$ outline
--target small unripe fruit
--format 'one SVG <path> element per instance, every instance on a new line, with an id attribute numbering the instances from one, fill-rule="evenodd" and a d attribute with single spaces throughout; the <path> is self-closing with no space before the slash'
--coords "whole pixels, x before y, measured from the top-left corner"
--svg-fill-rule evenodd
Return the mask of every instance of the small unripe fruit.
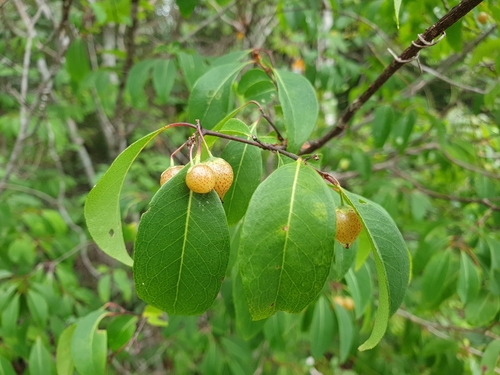
<path id="1" fill-rule="evenodd" d="M 231 166 L 228 162 L 221 158 L 212 157 L 204 162 L 214 171 L 215 177 L 215 184 L 214 189 L 222 201 L 225 194 L 230 188 L 232 184 L 234 176 L 233 175 L 233 171 Z"/>
<path id="2" fill-rule="evenodd" d="M 357 238 L 360 233 L 362 229 L 362 225 L 360 220 L 357 214 L 353 208 L 349 206 L 341 206 L 336 209 L 336 224 L 337 226 L 335 239 L 340 243 L 346 248 L 348 249 Z"/>
<path id="3" fill-rule="evenodd" d="M 484 25 L 485 24 L 488 22 L 488 18 L 489 18 L 488 14 L 485 12 L 480 12 L 477 17 L 478 22 Z"/>
<path id="4" fill-rule="evenodd" d="M 189 169 L 186 175 L 186 184 L 191 191 L 198 193 L 204 194 L 210 192 L 214 188 L 215 184 L 215 175 L 212 169 L 206 164 L 202 163 L 203 164 L 197 164 L 189 168 Z"/>
<path id="5" fill-rule="evenodd" d="M 350 311 L 354 310 L 355 305 L 354 304 L 354 300 L 350 297 L 345 297 L 343 301 L 343 306 L 346 310 Z"/>
<path id="6" fill-rule="evenodd" d="M 178 165 L 180 166 L 173 166 L 166 169 L 161 175 L 160 182 L 160 186 L 162 186 L 167 182 L 181 170 L 184 166 Z"/>

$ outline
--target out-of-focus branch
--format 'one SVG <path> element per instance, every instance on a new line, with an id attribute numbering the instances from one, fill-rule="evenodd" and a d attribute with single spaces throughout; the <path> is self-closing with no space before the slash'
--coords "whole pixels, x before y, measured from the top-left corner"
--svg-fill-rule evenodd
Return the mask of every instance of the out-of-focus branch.
<path id="1" fill-rule="evenodd" d="M 371 85 L 358 98 L 354 100 L 339 118 L 335 127 L 319 139 L 311 142 L 309 146 L 300 153 L 307 154 L 313 152 L 346 130 L 349 122 L 361 107 L 365 103 L 384 85 L 386 81 L 396 73 L 403 65 L 414 60 L 422 48 L 431 46 L 433 40 L 444 33 L 447 29 L 473 9 L 475 7 L 483 1 L 481 0 L 463 0 L 434 25 L 429 28 L 400 55 L 394 59 Z"/>
<path id="2" fill-rule="evenodd" d="M 441 193 L 428 189 L 421 184 L 417 181 L 405 173 L 395 168 L 392 168 L 392 172 L 396 175 L 406 180 L 416 187 L 420 191 L 425 194 L 438 199 L 450 201 L 456 201 L 466 203 L 477 203 L 482 204 L 496 211 L 500 211 L 500 207 L 494 204 L 491 199 L 485 198 L 474 198 L 462 197 Z"/>
<path id="3" fill-rule="evenodd" d="M 126 128 L 124 123 L 125 111 L 125 107 L 123 101 L 124 92 L 129 72 L 133 65 L 133 61 L 135 53 L 135 35 L 138 25 L 138 8 L 139 0 L 131 0 L 131 10 L 130 17 L 132 21 L 131 25 L 127 30 L 125 38 L 126 58 L 123 68 L 121 80 L 119 84 L 115 110 L 115 116 L 118 133 L 118 143 L 117 141 L 118 149 L 114 152 L 117 154 L 126 148 Z"/>
<path id="4" fill-rule="evenodd" d="M 79 134 L 77 125 L 74 120 L 69 118 L 66 122 L 69 133 L 70 138 L 73 143 L 77 145 L 78 148 L 77 151 L 81 161 L 88 181 L 88 185 L 92 188 L 94 184 L 94 180 L 95 172 L 89 154 L 84 146 L 84 142 Z"/>

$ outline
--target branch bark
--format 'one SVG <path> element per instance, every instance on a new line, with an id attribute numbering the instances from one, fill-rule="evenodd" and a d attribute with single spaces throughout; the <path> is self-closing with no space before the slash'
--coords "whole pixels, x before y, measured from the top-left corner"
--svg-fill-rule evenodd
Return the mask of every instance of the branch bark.
<path id="1" fill-rule="evenodd" d="M 397 59 L 394 59 L 371 85 L 358 98 L 354 100 L 339 118 L 335 127 L 319 139 L 310 142 L 308 147 L 300 152 L 306 154 L 311 153 L 324 145 L 329 141 L 342 133 L 346 130 L 349 123 L 356 113 L 385 83 L 390 78 L 404 65 L 408 62 L 412 61 L 418 54 L 421 49 L 426 47 L 420 39 L 416 39 Z M 429 28 L 421 35 L 421 39 L 429 43 L 442 34 L 447 29 L 463 17 L 483 1 L 481 0 L 464 0 L 453 8 L 434 25 Z"/>

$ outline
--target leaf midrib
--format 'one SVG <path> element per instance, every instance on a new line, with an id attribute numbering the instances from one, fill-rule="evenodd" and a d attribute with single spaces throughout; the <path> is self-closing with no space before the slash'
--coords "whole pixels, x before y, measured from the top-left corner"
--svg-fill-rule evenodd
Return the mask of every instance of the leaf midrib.
<path id="1" fill-rule="evenodd" d="M 282 276 L 284 268 L 286 255 L 287 246 L 289 235 L 291 229 L 290 227 L 291 219 L 293 212 L 294 203 L 297 183 L 299 171 L 300 170 L 301 162 L 297 160 L 297 165 L 293 182 L 290 203 L 290 208 L 286 226 L 287 227 L 283 249 L 282 263 L 280 268 L 280 272 L 278 280 L 278 286 L 275 299 L 274 298 L 273 308 L 276 309 L 276 304 L 280 289 L 281 285 Z"/>
<path id="2" fill-rule="evenodd" d="M 176 305 L 178 300 L 179 288 L 181 278 L 182 274 L 182 270 L 184 265 L 184 258 L 187 241 L 187 235 L 188 233 L 190 216 L 193 193 L 191 190 L 189 193 L 189 197 L 187 211 L 183 241 L 181 257 L 181 260 L 179 268 L 178 279 L 176 285 L 176 293 L 173 306 L 174 312 L 176 309 Z"/>

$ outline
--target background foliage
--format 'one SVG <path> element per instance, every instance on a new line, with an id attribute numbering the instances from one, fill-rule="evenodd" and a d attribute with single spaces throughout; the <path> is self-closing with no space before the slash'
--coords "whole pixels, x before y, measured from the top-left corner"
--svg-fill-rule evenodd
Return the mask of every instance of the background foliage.
<path id="1" fill-rule="evenodd" d="M 167 315 L 137 299 L 130 270 L 103 254 L 89 237 L 83 214 L 83 204 L 90 189 L 124 147 L 166 124 L 198 118 L 210 128 L 215 120 L 197 112 L 199 106 L 192 88 L 212 84 L 228 76 L 227 63 L 235 62 L 235 85 L 226 80 L 229 104 L 257 100 L 283 133 L 282 112 L 287 121 L 309 122 L 307 118 L 289 119 L 286 105 L 276 106 L 277 91 L 267 76 L 250 64 L 238 76 L 237 61 L 255 47 L 283 78 L 292 70 L 309 79 L 319 103 L 319 117 L 311 134 L 289 134 L 291 151 L 299 151 L 302 141 L 316 139 L 332 128 L 342 113 L 393 60 L 387 48 L 399 53 L 459 1 L 263 1 L 189 0 L 138 1 L 120 0 L 81 1 L 5 0 L 0 3 L 0 305 L 0 367 L 5 374 L 73 374 L 113 374 L 168 373 L 287 374 L 320 373 L 331 374 L 470 374 L 499 373 L 500 329 L 498 322 L 500 305 L 500 42 L 497 25 L 500 21 L 500 6 L 487 0 L 449 29 L 443 41 L 421 52 L 419 61 L 404 66 L 357 113 L 347 131 L 318 150 L 321 168 L 334 174 L 344 187 L 385 207 L 400 229 L 413 257 L 412 280 L 401 308 L 397 310 L 380 345 L 362 353 L 356 349 L 371 333 L 378 296 L 375 262 L 365 251 L 367 238 L 362 236 L 348 259 L 342 259 L 338 248 L 328 284 L 318 299 L 300 314 L 278 313 L 264 321 L 250 322 L 247 307 L 240 304 L 243 287 L 239 274 L 229 268 L 219 296 L 206 314 L 192 317 Z M 132 165 L 122 192 L 121 209 L 125 245 L 131 250 L 140 217 L 158 188 L 159 175 L 169 164 L 169 154 L 185 141 L 191 132 L 177 128 L 164 131 Z M 263 151 L 263 172 L 270 175 L 277 163 L 275 154 Z M 237 248 L 240 228 L 236 218 L 230 234 L 232 249 Z M 237 116 L 251 124 L 258 111 L 247 108 Z M 224 142 L 216 142 L 214 153 L 220 154 Z M 394 5 L 400 5 L 398 29 Z M 180 153 L 177 162 L 185 164 L 188 158 Z M 214 108 L 227 114 L 231 107 Z"/>

